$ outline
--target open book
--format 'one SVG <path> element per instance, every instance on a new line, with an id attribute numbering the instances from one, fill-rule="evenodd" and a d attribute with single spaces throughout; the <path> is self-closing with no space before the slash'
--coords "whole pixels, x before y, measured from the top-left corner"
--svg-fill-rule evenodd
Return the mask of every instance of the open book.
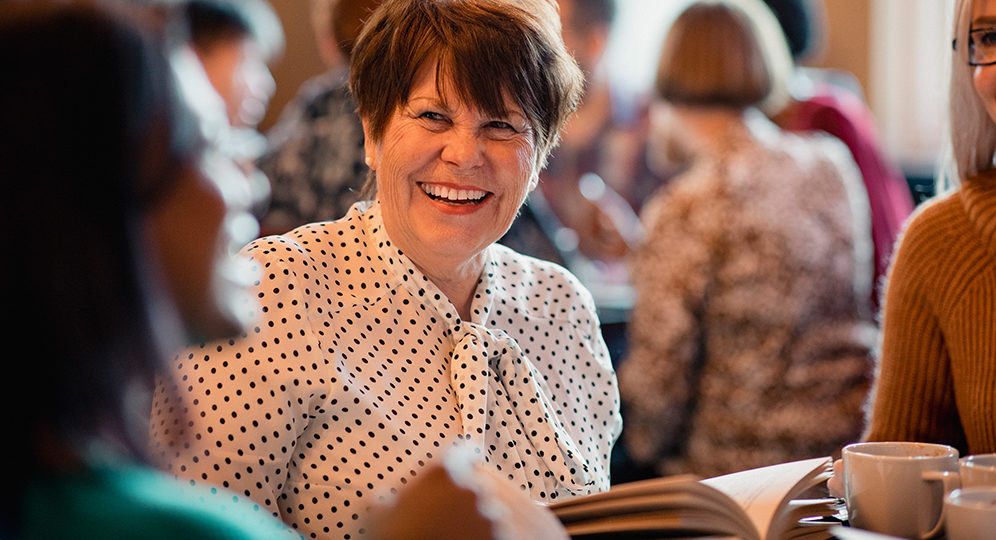
<path id="1" fill-rule="evenodd" d="M 825 482 L 831 475 L 832 459 L 828 457 L 786 463 L 700 480 L 691 476 L 676 476 L 637 481 L 613 486 L 609 491 L 555 503 L 550 506 L 573 538 L 667 538 L 704 536 L 735 537 L 749 540 L 830 539 L 829 527 L 840 522 L 831 518 L 838 509 L 836 498 L 803 499 L 799 498 Z"/>

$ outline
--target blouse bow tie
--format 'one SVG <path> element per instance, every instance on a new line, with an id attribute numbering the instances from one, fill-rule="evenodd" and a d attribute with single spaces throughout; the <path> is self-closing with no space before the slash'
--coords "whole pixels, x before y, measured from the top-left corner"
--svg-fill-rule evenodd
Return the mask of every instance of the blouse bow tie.
<path id="1" fill-rule="evenodd" d="M 461 416 L 464 436 L 478 452 L 497 451 L 508 443 L 499 440 L 485 427 L 490 415 L 491 422 L 517 422 L 519 426 L 509 425 L 509 431 L 524 433 L 532 448 L 519 449 L 519 454 L 526 460 L 533 458 L 537 462 L 524 464 L 546 472 L 572 493 L 588 493 L 593 482 L 586 463 L 576 444 L 559 420 L 558 409 L 544 380 L 513 338 L 504 331 L 462 321 L 453 328 L 456 341 L 451 360 L 451 382 Z"/>

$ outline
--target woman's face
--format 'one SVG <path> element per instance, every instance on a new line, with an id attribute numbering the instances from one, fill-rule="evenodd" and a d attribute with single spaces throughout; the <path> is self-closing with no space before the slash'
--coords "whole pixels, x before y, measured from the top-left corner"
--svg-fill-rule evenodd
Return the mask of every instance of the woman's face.
<path id="1" fill-rule="evenodd" d="M 991 119 L 996 123 L 996 64 L 986 66 L 977 66 L 973 68 L 973 80 L 975 89 L 986 109 Z M 972 30 L 990 27 L 996 27 L 996 0 L 974 0 L 971 26 Z"/>
<path id="2" fill-rule="evenodd" d="M 267 66 L 262 53 L 250 38 L 224 40 L 214 44 L 210 50 L 200 54 L 201 60 L 212 84 L 226 103 L 226 109 L 231 125 L 239 127 L 254 127 L 264 118 L 269 102 L 275 91 L 275 82 Z"/>
<path id="3" fill-rule="evenodd" d="M 184 164 L 175 183 L 148 215 L 152 248 L 163 272 L 163 278 L 186 329 L 196 341 L 232 336 L 241 332 L 249 317 L 248 290 L 254 277 L 245 260 L 234 254 L 257 234 L 258 224 L 248 211 L 252 200 L 248 180 L 230 158 L 216 150 L 209 148 L 203 152 L 198 161 Z"/>
<path id="4" fill-rule="evenodd" d="M 537 179 L 536 150 L 533 129 L 518 105 L 506 96 L 507 117 L 493 117 L 463 102 L 447 77 L 443 75 L 440 89 L 435 84 L 436 67 L 434 63 L 422 69 L 405 104 L 399 107 L 388 122 L 381 140 L 374 141 L 367 131 L 367 155 L 376 174 L 378 198 L 382 205 L 385 226 L 394 243 L 424 270 L 448 271 L 469 261 L 506 232 Z"/>

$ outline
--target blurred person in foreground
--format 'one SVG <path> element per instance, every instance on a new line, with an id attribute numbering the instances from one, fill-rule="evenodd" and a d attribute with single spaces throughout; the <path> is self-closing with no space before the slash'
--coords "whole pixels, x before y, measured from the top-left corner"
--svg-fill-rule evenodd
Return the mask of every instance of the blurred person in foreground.
<path id="1" fill-rule="evenodd" d="M 913 210 L 914 203 L 911 190 L 901 170 L 884 149 L 880 140 L 876 120 L 864 101 L 860 87 L 853 75 L 836 69 L 807 67 L 801 63 L 819 49 L 823 34 L 823 0 L 765 0 L 778 19 L 790 48 L 795 67 L 784 79 L 775 82 L 785 86 L 788 99 L 771 103 L 764 111 L 783 129 L 799 132 L 820 130 L 836 137 L 846 144 L 861 173 L 869 202 L 874 259 L 870 307 L 875 313 L 879 308 L 884 286 L 884 279 L 896 240 L 903 224 Z"/>
<path id="2" fill-rule="evenodd" d="M 297 538 L 295 534 L 243 496 L 204 487 L 192 487 L 154 470 L 146 455 L 144 438 L 153 373 L 170 349 L 186 344 L 187 336 L 220 337 L 239 331 L 243 309 L 236 309 L 252 276 L 240 272 L 230 250 L 256 234 L 246 210 L 249 199 L 240 170 L 203 136 L 201 121 L 184 103 L 152 29 L 138 13 L 101 10 L 95 2 L 0 3 L 0 57 L 8 80 L 0 88 L 0 176 L 8 186 L 2 209 L 9 226 L 3 241 L 12 286 L 5 289 L 4 305 L 17 313 L 7 323 L 8 331 L 28 346 L 33 360 L 9 363 L 2 400 L 10 414 L 3 454 L 9 470 L 0 520 L 0 536 L 22 538 Z"/>
<path id="3" fill-rule="evenodd" d="M 216 483 L 251 498 L 306 535 L 355 537 L 375 528 L 374 508 L 459 448 L 469 448 L 475 461 L 523 494 L 540 503 L 609 489 L 609 454 L 620 429 L 618 390 L 591 296 L 563 267 L 520 255 L 494 242 L 506 231 L 531 189 L 582 93 L 582 74 L 563 46 L 555 4 L 546 0 L 384 1 L 365 24 L 351 54 L 350 87 L 363 122 L 371 199 L 357 204 L 340 220 L 306 225 L 283 235 L 260 238 L 243 249 L 263 275 L 253 292 L 259 304 L 256 323 L 241 337 L 207 343 L 181 352 L 163 378 L 152 410 L 156 450 L 175 474 L 199 483 Z"/>
<path id="4" fill-rule="evenodd" d="M 875 338 L 874 327 L 860 305 L 868 296 L 871 259 L 867 201 L 854 164 L 842 143 L 824 134 L 797 135 L 779 130 L 757 108 L 771 98 L 776 71 L 792 69 L 788 50 L 773 15 L 759 0 L 693 1 L 678 16 L 664 38 L 655 87 L 658 98 L 651 113 L 654 147 L 682 165 L 682 171 L 645 206 L 642 214 L 648 241 L 632 256 L 632 278 L 637 294 L 630 330 L 629 353 L 619 368 L 625 415 L 624 445 L 635 462 L 648 465 L 655 474 L 693 473 L 708 476 L 832 453 L 861 431 L 861 411 L 870 379 L 870 350 Z"/>
<path id="5" fill-rule="evenodd" d="M 261 221 L 263 234 L 279 234 L 308 223 L 342 218 L 353 203 L 359 202 L 368 171 L 365 161 L 363 128 L 348 86 L 350 53 L 364 22 L 381 0 L 312 0 L 312 21 L 316 37 L 316 43 L 327 66 L 327 71 L 306 81 L 293 99 L 282 112 L 276 124 L 266 134 L 268 144 L 256 164 L 270 179 L 272 190 L 269 209 Z"/>

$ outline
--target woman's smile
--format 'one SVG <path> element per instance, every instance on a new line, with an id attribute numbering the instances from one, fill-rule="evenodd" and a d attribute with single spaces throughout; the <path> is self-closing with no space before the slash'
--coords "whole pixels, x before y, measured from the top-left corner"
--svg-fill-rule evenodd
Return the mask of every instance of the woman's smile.
<path id="1" fill-rule="evenodd" d="M 468 187 L 456 187 L 435 183 L 419 183 L 420 188 L 431 200 L 446 204 L 466 207 L 473 206 L 483 203 L 492 194 L 484 190 Z"/>

